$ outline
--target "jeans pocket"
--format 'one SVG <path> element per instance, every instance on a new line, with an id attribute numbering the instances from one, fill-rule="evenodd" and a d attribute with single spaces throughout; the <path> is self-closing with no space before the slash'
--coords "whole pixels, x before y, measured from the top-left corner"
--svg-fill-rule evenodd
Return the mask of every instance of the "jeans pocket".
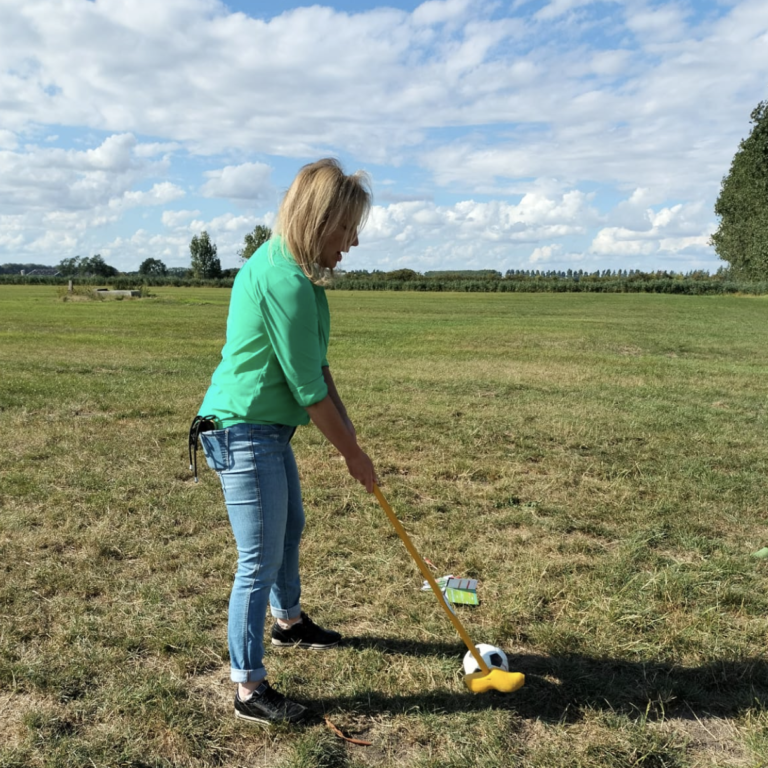
<path id="1" fill-rule="evenodd" d="M 208 466 L 217 473 L 223 472 L 229 470 L 229 450 L 228 429 L 221 429 L 207 432 L 200 434 L 200 440 Z"/>

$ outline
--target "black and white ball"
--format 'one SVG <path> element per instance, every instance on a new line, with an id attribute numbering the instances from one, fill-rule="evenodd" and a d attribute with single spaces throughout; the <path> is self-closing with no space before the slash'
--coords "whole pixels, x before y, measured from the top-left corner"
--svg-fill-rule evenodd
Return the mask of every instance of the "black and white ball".
<path id="1" fill-rule="evenodd" d="M 498 668 L 509 672 L 509 666 L 506 654 L 498 647 L 482 643 L 475 646 L 483 659 L 490 668 Z M 480 667 L 471 652 L 468 651 L 464 657 L 463 662 L 464 673 L 468 675 L 480 671 Z"/>

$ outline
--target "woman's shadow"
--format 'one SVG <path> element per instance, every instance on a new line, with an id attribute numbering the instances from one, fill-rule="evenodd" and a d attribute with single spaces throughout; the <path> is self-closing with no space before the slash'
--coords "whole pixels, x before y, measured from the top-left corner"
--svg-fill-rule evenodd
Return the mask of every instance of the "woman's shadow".
<path id="1" fill-rule="evenodd" d="M 698 667 L 686 667 L 659 661 L 630 661 L 577 654 L 554 656 L 516 654 L 510 656 L 510 670 L 526 674 L 526 686 L 512 694 L 491 693 L 480 695 L 435 688 L 433 681 L 426 682 L 422 692 L 388 696 L 372 689 L 347 697 L 329 697 L 318 702 L 326 711 L 337 709 L 374 714 L 378 712 L 404 713 L 415 708 L 437 711 L 468 711 L 494 708 L 514 710 L 521 717 L 552 722 L 577 722 L 586 710 L 609 710 L 615 713 L 658 719 L 665 717 L 734 717 L 754 707 L 764 708 L 768 703 L 768 662 L 762 658 L 714 661 Z M 420 642 L 400 639 L 368 636 L 348 639 L 344 645 L 359 649 L 375 649 L 384 654 L 455 656 L 458 668 L 466 648 L 458 643 Z"/>

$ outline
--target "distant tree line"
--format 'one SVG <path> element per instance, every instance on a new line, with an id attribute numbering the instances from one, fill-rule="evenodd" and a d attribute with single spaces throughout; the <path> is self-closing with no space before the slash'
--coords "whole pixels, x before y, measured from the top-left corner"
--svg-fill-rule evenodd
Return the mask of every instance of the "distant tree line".
<path id="1" fill-rule="evenodd" d="M 30 263 L 8 263 L 0 265 L 0 275 L 19 275 L 23 272 L 28 275 L 30 272 L 51 271 L 58 271 L 56 268 L 49 265 Z"/>
<path id="2" fill-rule="evenodd" d="M 510 293 L 514 292 L 665 293 L 689 295 L 707 295 L 740 293 L 759 295 L 768 294 L 768 281 L 745 281 L 736 279 L 728 269 L 722 269 L 713 275 L 705 271 L 675 273 L 663 271 L 645 272 L 638 270 L 598 270 L 590 273 L 582 270 L 509 270 L 503 275 L 497 272 L 490 278 L 487 270 L 462 270 L 455 273 L 447 271 L 429 275 L 405 269 L 390 272 L 366 271 L 337 272 L 336 279 L 329 289 L 336 290 L 450 292 Z M 195 277 L 188 269 L 168 269 L 166 274 L 122 274 L 109 279 L 109 283 L 116 289 L 136 288 L 142 286 L 204 286 L 230 288 L 235 276 L 223 274 L 217 278 Z M 23 277 L 19 275 L 0 275 L 0 283 L 14 283 L 59 284 L 67 280 L 63 277 Z M 97 285 L 104 282 L 101 277 L 80 277 L 78 283 Z"/>
<path id="3" fill-rule="evenodd" d="M 440 271 L 421 274 L 409 269 L 402 269 L 388 272 L 356 270 L 337 275 L 332 288 L 343 290 L 363 290 L 493 292 L 645 292 L 691 294 L 754 293 L 759 294 L 768 293 L 768 279 L 762 282 L 736 281 L 727 269 L 720 269 L 714 276 L 703 270 L 679 273 L 665 271 L 645 272 L 638 270 L 607 269 L 590 272 L 582 270 L 508 270 L 503 276 L 499 271 L 487 270 Z"/>

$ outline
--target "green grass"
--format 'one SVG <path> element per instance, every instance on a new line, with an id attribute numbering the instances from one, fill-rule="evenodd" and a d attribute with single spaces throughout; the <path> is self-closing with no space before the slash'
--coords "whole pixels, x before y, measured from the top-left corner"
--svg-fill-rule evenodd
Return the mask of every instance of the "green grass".
<path id="1" fill-rule="evenodd" d="M 385 493 L 419 548 L 441 571 L 479 579 L 480 607 L 458 609 L 473 639 L 501 645 L 528 681 L 516 694 L 471 696 L 461 683 L 462 645 L 431 595 L 419 593 L 421 578 L 379 507 L 346 476 L 344 464 L 313 427 L 301 428 L 294 441 L 302 475 L 308 522 L 303 552 L 304 605 L 315 618 L 351 638 L 341 650 L 322 654 L 268 652 L 271 677 L 318 712 L 318 722 L 297 730 L 251 728 L 232 719 L 226 643 L 227 600 L 236 556 L 216 477 L 204 467 L 197 486 L 187 470 L 186 434 L 219 356 L 225 330 L 228 290 L 153 288 L 151 299 L 63 302 L 55 287 L 0 286 L 0 408 L 5 438 L 0 460 L 0 767 L 161 766 L 427 766 L 624 767 L 760 766 L 768 763 L 767 568 L 749 555 L 766 543 L 768 298 L 647 295 L 328 293 L 332 311 L 331 367 L 365 447 L 376 463 Z M 373 747 L 348 746 L 326 730 L 322 715 Z"/>

